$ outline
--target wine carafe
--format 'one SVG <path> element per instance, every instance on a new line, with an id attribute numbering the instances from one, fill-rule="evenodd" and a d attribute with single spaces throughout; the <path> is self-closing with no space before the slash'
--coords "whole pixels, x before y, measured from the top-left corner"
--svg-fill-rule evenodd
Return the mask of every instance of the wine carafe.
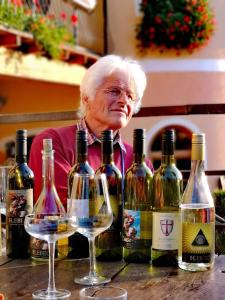
<path id="1" fill-rule="evenodd" d="M 26 216 L 24 225 L 27 232 L 32 236 L 37 239 L 43 240 L 48 242 L 49 256 L 49 280 L 47 289 L 43 289 L 33 292 L 33 298 L 38 299 L 64 299 L 69 297 L 71 293 L 67 290 L 60 289 L 56 291 L 54 276 L 54 268 L 55 246 L 56 241 L 62 238 L 66 238 L 71 235 L 76 231 L 76 221 L 73 217 L 68 216 L 55 190 L 54 179 L 54 169 L 53 160 L 54 151 L 52 148 L 52 139 L 43 139 L 43 146 L 44 150 L 42 151 L 43 157 L 43 188 L 39 200 L 34 207 L 33 213 Z"/>

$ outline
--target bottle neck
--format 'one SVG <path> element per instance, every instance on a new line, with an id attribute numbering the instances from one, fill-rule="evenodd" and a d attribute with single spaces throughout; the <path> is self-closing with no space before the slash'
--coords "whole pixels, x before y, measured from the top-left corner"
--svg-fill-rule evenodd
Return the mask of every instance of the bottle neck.
<path id="1" fill-rule="evenodd" d="M 43 183 L 43 188 L 49 189 L 53 187 L 51 186 L 54 186 L 54 150 L 47 152 L 42 151 L 43 167 L 42 171 Z"/>
<path id="2" fill-rule="evenodd" d="M 102 142 L 102 164 L 110 164 L 112 163 L 114 159 L 113 150 L 113 141 L 111 140 L 105 140 L 103 141 Z"/>
<path id="3" fill-rule="evenodd" d="M 204 168 L 205 152 L 205 145 L 202 143 L 194 143 L 193 145 L 192 143 L 192 147 L 191 160 L 192 158 L 191 165 L 191 172 L 197 175 L 199 175 L 203 173 L 204 172 Z"/>
<path id="4" fill-rule="evenodd" d="M 27 163 L 27 140 L 25 139 L 19 139 L 21 140 L 16 140 L 15 151 L 15 159 L 17 164 L 26 163 Z"/>
<path id="5" fill-rule="evenodd" d="M 144 151 L 145 147 L 145 140 L 140 138 L 141 139 L 134 139 L 133 150 L 134 154 L 133 152 L 133 159 L 134 163 L 138 163 L 139 164 L 143 163 L 145 159 L 145 155 Z"/>
<path id="6" fill-rule="evenodd" d="M 87 140 L 82 140 L 81 139 L 77 140 L 76 150 L 77 148 L 76 162 L 77 164 L 82 163 L 88 162 L 87 161 L 88 157 L 87 144 Z"/>
<path id="7" fill-rule="evenodd" d="M 169 165 L 174 164 L 175 164 L 174 149 L 174 142 L 171 140 L 163 140 L 162 143 L 162 153 L 161 164 Z"/>
<path id="8" fill-rule="evenodd" d="M 162 165 L 168 165 L 175 164 L 175 159 L 174 155 L 162 155 L 161 162 Z"/>
<path id="9" fill-rule="evenodd" d="M 205 171 L 204 160 L 192 160 L 191 163 L 191 175 L 197 176 L 200 177 L 203 173 L 204 175 Z"/>

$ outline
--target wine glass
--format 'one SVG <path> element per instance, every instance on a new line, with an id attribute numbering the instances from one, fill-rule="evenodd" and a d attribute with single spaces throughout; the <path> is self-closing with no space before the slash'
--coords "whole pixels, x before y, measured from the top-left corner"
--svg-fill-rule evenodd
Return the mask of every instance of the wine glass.
<path id="1" fill-rule="evenodd" d="M 48 242 L 49 254 L 49 275 L 48 288 L 35 291 L 32 295 L 34 299 L 63 299 L 67 298 L 71 295 L 70 291 L 63 289 L 55 289 L 54 268 L 55 244 L 58 239 L 65 238 L 75 233 L 76 229 L 76 222 L 74 218 L 67 215 L 65 212 L 51 213 L 51 209 L 49 212 L 38 214 L 33 213 L 26 216 L 24 224 L 26 231 L 31 235 L 36 238 L 44 240 Z"/>
<path id="2" fill-rule="evenodd" d="M 71 192 L 71 197 L 69 207 L 69 215 L 74 216 L 77 222 L 77 231 L 88 238 L 89 244 L 90 266 L 89 274 L 81 278 L 75 278 L 75 282 L 84 285 L 96 285 L 109 282 L 112 279 L 98 275 L 96 271 L 95 248 L 95 237 L 110 227 L 113 219 L 113 215 L 110 203 L 106 178 L 105 174 L 94 175 L 86 174 L 78 174 L 74 174 Z"/>

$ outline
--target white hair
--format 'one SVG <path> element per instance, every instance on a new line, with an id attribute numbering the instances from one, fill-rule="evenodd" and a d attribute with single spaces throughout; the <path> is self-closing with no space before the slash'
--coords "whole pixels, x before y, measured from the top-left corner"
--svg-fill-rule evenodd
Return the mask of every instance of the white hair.
<path id="1" fill-rule="evenodd" d="M 110 76 L 113 72 L 118 71 L 123 71 L 127 73 L 132 81 L 134 82 L 135 90 L 138 100 L 134 106 L 134 115 L 140 110 L 142 98 L 145 90 L 147 81 L 146 80 L 146 76 L 140 65 L 134 60 L 127 58 L 123 58 L 119 56 L 115 55 L 108 55 L 101 58 L 89 68 L 83 78 L 80 86 L 81 102 L 80 110 L 83 115 L 85 115 L 85 106 L 82 100 L 85 95 L 90 99 L 93 100 L 95 96 L 96 92 L 98 88 L 102 83 L 105 77 Z"/>

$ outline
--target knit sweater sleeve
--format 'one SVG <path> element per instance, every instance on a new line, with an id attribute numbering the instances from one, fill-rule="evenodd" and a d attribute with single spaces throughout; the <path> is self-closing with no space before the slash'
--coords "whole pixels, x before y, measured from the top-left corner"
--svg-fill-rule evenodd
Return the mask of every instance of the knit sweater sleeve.
<path id="1" fill-rule="evenodd" d="M 32 143 L 31 149 L 30 153 L 29 164 L 34 173 L 35 178 L 34 191 L 34 201 L 36 202 L 40 194 L 42 187 L 42 156 L 41 151 L 43 148 L 43 139 L 50 138 L 53 140 L 54 157 L 55 185 L 60 199 L 66 208 L 67 198 L 67 177 L 70 170 L 74 162 L 74 131 L 72 136 L 68 136 L 71 135 L 71 130 L 64 133 L 59 130 L 55 129 L 47 129 L 35 137 Z"/>

